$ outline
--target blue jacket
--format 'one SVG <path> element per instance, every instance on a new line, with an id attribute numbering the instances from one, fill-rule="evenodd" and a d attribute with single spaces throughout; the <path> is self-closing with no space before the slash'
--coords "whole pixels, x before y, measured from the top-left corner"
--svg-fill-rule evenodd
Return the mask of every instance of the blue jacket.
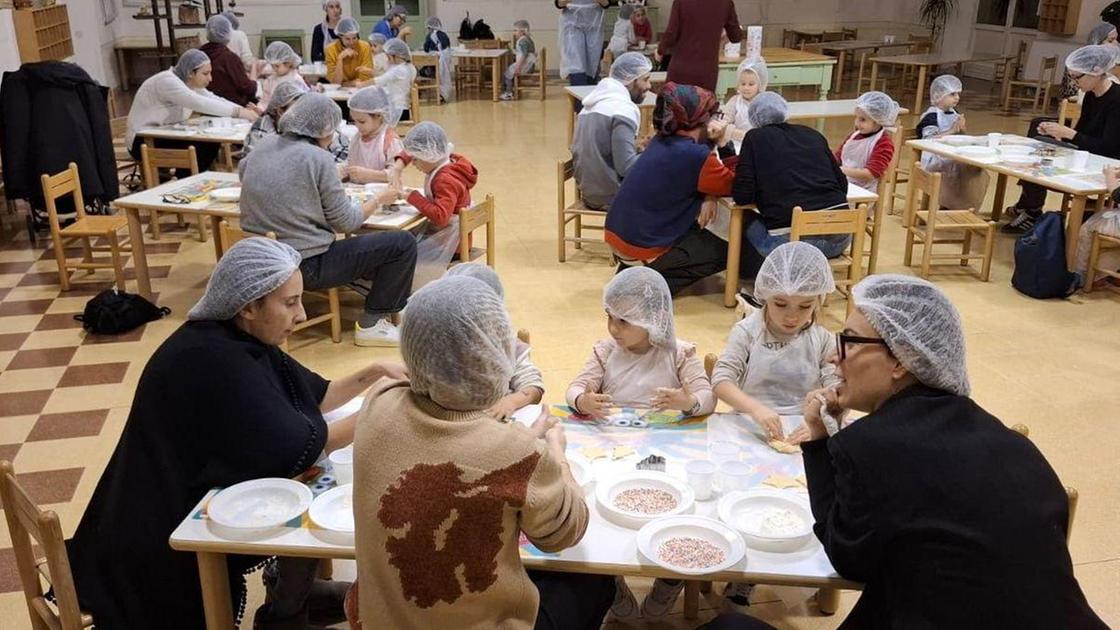
<path id="1" fill-rule="evenodd" d="M 370 33 L 380 33 L 388 39 L 396 38 L 398 36 L 399 30 L 391 26 L 388 19 L 383 19 L 376 23 Z"/>

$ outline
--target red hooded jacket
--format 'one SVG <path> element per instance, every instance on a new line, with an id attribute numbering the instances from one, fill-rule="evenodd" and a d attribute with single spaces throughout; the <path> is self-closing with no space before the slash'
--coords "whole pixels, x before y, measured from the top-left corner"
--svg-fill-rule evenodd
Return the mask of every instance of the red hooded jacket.
<path id="1" fill-rule="evenodd" d="M 475 166 L 463 156 L 453 153 L 450 157 L 450 162 L 437 172 L 430 183 L 432 198 L 419 191 L 413 191 L 407 198 L 407 202 L 415 207 L 437 228 L 443 228 L 449 223 L 452 217 L 470 205 L 470 191 L 477 182 L 478 172 Z M 411 163 L 411 157 L 403 153 L 399 158 L 407 164 Z"/>

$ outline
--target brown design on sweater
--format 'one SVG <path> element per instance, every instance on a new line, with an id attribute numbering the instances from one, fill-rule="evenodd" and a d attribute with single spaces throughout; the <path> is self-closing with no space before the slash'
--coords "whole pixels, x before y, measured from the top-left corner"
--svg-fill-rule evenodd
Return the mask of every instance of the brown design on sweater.
<path id="1" fill-rule="evenodd" d="M 403 473 L 381 498 L 378 519 L 389 532 L 385 547 L 392 565 L 398 569 L 404 597 L 422 608 L 429 608 L 441 600 L 451 605 L 464 593 L 457 574 L 461 566 L 467 590 L 478 593 L 486 590 L 497 581 L 497 555 L 502 548 L 502 523 L 505 506 L 519 508 L 523 506 L 529 480 L 540 458 L 540 453 L 534 453 L 508 467 L 488 473 L 474 482 L 462 481 L 464 470 L 451 462 L 436 465 L 418 464 Z"/>

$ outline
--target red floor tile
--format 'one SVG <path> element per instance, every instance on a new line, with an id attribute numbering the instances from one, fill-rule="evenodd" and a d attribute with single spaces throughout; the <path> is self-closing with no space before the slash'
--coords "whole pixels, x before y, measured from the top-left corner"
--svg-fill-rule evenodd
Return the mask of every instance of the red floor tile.
<path id="1" fill-rule="evenodd" d="M 22 274 L 28 271 L 34 263 L 31 261 L 15 261 L 13 262 L 0 262 L 0 274 Z"/>
<path id="2" fill-rule="evenodd" d="M 7 288 L 0 288 L 0 301 L 1 301 L 7 296 L 11 289 Z"/>
<path id="3" fill-rule="evenodd" d="M 73 317 L 78 313 L 49 313 L 43 315 L 35 329 L 37 331 L 46 331 L 70 329 L 81 328 L 82 324 Z"/>
<path id="4" fill-rule="evenodd" d="M 7 301 L 0 303 L 0 316 L 12 316 L 42 314 L 48 309 L 53 302 L 53 299 L 41 299 L 37 300 L 17 301 Z"/>
<path id="5" fill-rule="evenodd" d="M 35 390 L 22 392 L 0 393 L 0 417 L 7 417 L 31 415 L 36 415 L 41 412 L 54 390 Z"/>
<path id="6" fill-rule="evenodd" d="M 59 347 L 51 348 L 24 350 L 19 351 L 8 364 L 7 370 L 31 369 L 68 366 L 78 347 Z"/>
<path id="7" fill-rule="evenodd" d="M 0 444 L 0 460 L 14 461 L 13 460 L 23 444 L 16 443 L 18 444 Z"/>
<path id="8" fill-rule="evenodd" d="M 9 334 L 0 334 L 0 351 L 10 351 L 19 349 L 30 334 L 31 333 L 11 333 Z"/>
<path id="9" fill-rule="evenodd" d="M 72 498 L 85 468 L 74 468 L 23 473 L 17 473 L 17 480 L 36 504 L 42 505 L 69 502 Z"/>
<path id="10" fill-rule="evenodd" d="M 123 380 L 129 365 L 127 361 L 117 363 L 107 363 L 71 366 L 65 371 L 58 385 L 59 388 L 68 387 L 98 385 L 119 383 Z"/>
<path id="11" fill-rule="evenodd" d="M 93 436 L 98 435 L 109 413 L 108 409 L 41 415 L 36 422 L 26 440 L 28 442 Z"/>

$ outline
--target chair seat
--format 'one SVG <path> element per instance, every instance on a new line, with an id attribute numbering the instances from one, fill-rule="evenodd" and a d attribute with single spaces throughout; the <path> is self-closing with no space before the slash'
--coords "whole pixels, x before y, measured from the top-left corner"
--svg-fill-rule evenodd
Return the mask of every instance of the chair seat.
<path id="1" fill-rule="evenodd" d="M 987 221 L 973 212 L 968 210 L 942 210 L 937 212 L 937 223 L 936 228 L 954 229 L 975 228 L 984 228 L 988 225 Z M 915 214 L 922 223 L 928 223 L 928 211 L 917 211 Z"/>
<path id="2" fill-rule="evenodd" d="M 75 236 L 99 236 L 111 234 L 127 228 L 128 222 L 125 216 L 115 216 L 88 215 L 61 229 L 61 234 L 68 237 Z"/>
<path id="3" fill-rule="evenodd" d="M 45 558 L 37 558 L 35 561 L 35 567 L 38 572 L 47 582 L 48 584 L 52 584 L 48 562 Z M 92 615 L 88 613 L 82 612 L 81 615 L 81 622 L 83 627 L 89 627 L 93 625 L 94 621 Z"/>
<path id="4" fill-rule="evenodd" d="M 604 210 L 601 210 L 589 208 L 581 201 L 575 201 L 567 206 L 565 209 L 565 213 L 587 215 L 597 215 L 604 216 L 608 213 Z"/>

